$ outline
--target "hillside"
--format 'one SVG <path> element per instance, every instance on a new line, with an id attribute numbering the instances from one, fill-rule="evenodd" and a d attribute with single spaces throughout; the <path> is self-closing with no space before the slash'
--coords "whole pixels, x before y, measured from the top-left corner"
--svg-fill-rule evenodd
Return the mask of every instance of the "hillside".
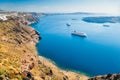
<path id="1" fill-rule="evenodd" d="M 46 59 L 40 56 L 39 57 L 36 50 L 36 46 L 35 46 L 37 43 L 41 38 L 40 36 L 39 38 L 39 33 L 29 26 L 28 25 L 30 24 L 38 21 L 39 20 L 30 14 L 26 13 L 15 13 L 8 16 L 7 15 L 8 20 L 6 21 L 0 21 L 0 58 L 0 80 L 86 80 L 89 78 L 86 76 L 82 75 L 72 72 L 68 71 L 64 71 L 55 66 L 55 65 Z"/>

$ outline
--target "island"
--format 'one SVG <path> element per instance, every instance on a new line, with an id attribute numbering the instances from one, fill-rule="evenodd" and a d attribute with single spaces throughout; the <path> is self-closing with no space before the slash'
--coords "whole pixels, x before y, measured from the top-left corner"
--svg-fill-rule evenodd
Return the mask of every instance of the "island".
<path id="1" fill-rule="evenodd" d="M 120 23 L 120 16 L 109 16 L 103 17 L 105 16 L 101 16 L 97 17 L 84 17 L 82 20 L 89 23 L 102 23 L 100 24 L 105 23 Z"/>

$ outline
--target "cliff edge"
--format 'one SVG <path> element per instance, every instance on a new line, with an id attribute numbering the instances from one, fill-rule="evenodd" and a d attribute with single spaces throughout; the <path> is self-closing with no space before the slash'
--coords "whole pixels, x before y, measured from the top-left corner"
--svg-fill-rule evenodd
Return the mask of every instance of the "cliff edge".
<path id="1" fill-rule="evenodd" d="M 30 24 L 38 21 L 38 19 L 28 13 L 13 13 L 15 14 L 11 14 L 6 18 L 9 20 L 4 21 L 0 21 L 0 80 L 87 80 L 88 78 L 87 76 L 81 75 L 77 73 L 62 70 L 55 66 L 53 63 L 46 59 L 40 56 L 39 57 L 36 50 L 36 46 L 35 46 L 37 43 L 41 38 L 39 35 L 39 33 L 29 26 L 28 25 Z"/>

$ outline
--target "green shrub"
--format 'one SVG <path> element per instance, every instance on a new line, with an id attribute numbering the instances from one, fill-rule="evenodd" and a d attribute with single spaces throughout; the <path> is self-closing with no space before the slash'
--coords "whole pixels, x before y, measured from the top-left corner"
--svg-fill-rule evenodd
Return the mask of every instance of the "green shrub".
<path id="1" fill-rule="evenodd" d="M 9 74 L 7 72 L 6 70 L 1 68 L 0 71 L 0 76 L 4 77 Z"/>

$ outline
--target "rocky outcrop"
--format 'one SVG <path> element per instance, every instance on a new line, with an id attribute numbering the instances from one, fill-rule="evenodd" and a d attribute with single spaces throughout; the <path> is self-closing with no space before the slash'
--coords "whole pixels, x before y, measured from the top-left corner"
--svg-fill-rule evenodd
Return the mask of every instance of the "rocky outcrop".
<path id="1" fill-rule="evenodd" d="M 87 80 L 120 80 L 120 74 L 106 74 L 108 75 L 98 76 L 94 77 Z"/>

